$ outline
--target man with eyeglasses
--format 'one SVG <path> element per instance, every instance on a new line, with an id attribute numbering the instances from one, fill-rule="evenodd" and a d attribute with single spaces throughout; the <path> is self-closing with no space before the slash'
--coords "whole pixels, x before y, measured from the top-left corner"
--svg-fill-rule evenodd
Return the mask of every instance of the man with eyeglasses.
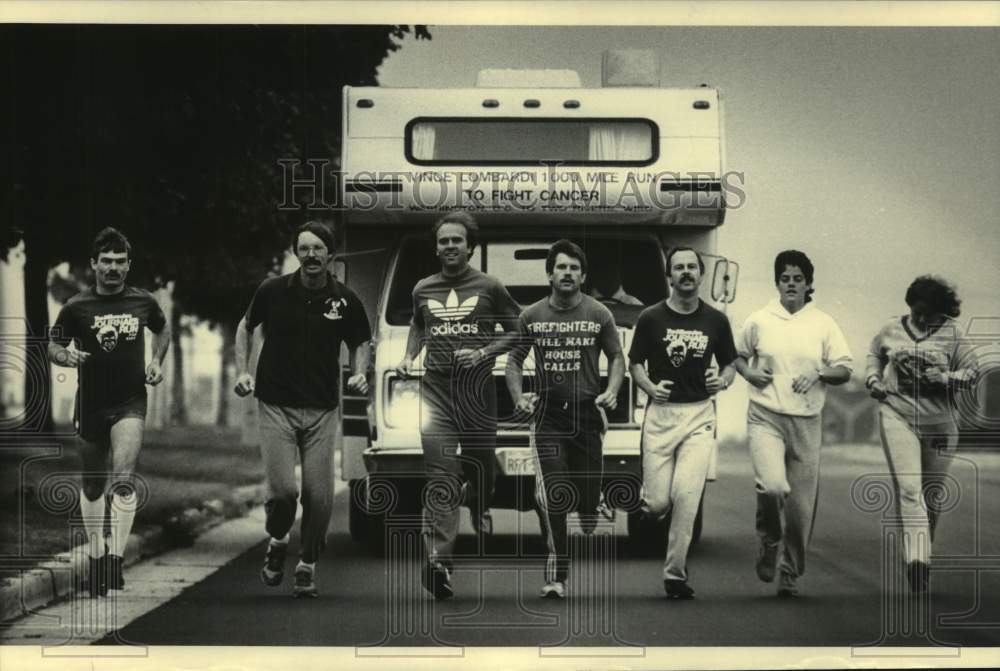
<path id="1" fill-rule="evenodd" d="M 291 243 L 301 267 L 293 273 L 263 281 L 238 327 L 235 346 L 238 374 L 235 390 L 240 397 L 254 392 L 258 402 L 260 448 L 268 483 L 266 530 L 270 537 L 260 578 L 267 586 L 278 586 L 282 582 L 290 531 L 294 523 L 299 495 L 294 472 L 297 455 L 301 461 L 302 487 L 301 556 L 294 573 L 293 597 L 316 597 L 315 564 L 324 547 L 332 509 L 333 449 L 339 425 L 340 348 L 346 342 L 353 369 L 347 385 L 363 395 L 368 389 L 365 372 L 371 330 L 360 298 L 328 271 L 335 248 L 333 233 L 322 222 L 309 221 L 297 229 Z M 249 370 L 250 340 L 259 326 L 263 342 L 255 377 Z"/>

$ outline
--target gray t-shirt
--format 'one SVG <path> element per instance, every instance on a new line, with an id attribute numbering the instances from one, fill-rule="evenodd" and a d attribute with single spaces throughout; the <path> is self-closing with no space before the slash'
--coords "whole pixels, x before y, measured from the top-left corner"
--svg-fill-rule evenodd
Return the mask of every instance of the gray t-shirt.
<path id="1" fill-rule="evenodd" d="M 530 349 L 534 349 L 536 372 L 540 377 L 541 393 L 557 399 L 577 402 L 593 399 L 602 391 L 599 363 L 599 356 L 602 349 L 610 359 L 621 351 L 621 342 L 610 310 L 599 302 L 586 295 L 581 295 L 581 302 L 573 308 L 559 309 L 551 306 L 549 296 L 531 305 L 521 313 L 520 322 L 521 341 L 511 354 L 518 362 L 523 361 Z"/>

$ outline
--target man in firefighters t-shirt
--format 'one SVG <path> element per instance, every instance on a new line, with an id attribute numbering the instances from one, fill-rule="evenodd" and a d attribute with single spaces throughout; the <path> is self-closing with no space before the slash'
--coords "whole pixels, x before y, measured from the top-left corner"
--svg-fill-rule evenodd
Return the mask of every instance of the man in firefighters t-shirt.
<path id="1" fill-rule="evenodd" d="M 422 346 L 426 347 L 424 376 L 421 381 L 421 438 L 428 488 L 423 514 L 423 535 L 427 561 L 422 574 L 423 586 L 439 600 L 453 596 L 450 580 L 453 551 L 459 527 L 459 506 L 466 486 L 473 525 L 480 534 L 491 534 L 492 526 L 489 509 L 493 491 L 497 421 L 497 398 L 492 372 L 495 357 L 509 350 L 515 338 L 519 307 L 500 281 L 468 265 L 477 242 L 478 227 L 472 216 L 461 212 L 445 215 L 432 229 L 441 271 L 418 282 L 413 291 L 413 316 L 404 358 L 397 367 L 397 374 L 407 377 Z M 461 458 L 455 450 L 461 444 Z M 462 486 L 463 475 L 469 482 Z"/>

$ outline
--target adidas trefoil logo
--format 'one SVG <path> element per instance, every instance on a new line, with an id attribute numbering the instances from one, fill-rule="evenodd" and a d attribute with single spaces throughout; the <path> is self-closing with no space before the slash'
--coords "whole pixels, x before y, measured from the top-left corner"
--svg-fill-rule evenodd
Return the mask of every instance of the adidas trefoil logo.
<path id="1" fill-rule="evenodd" d="M 478 334 L 479 330 L 478 324 L 472 323 L 455 323 L 469 316 L 474 310 L 478 303 L 479 295 L 474 295 L 460 303 L 459 298 L 455 290 L 451 290 L 444 304 L 434 299 L 428 299 L 428 308 L 433 315 L 447 323 L 435 325 L 430 328 L 430 334 L 438 336 Z"/>
<path id="2" fill-rule="evenodd" d="M 428 299 L 428 307 L 431 313 L 437 317 L 445 321 L 459 321 L 468 316 L 473 312 L 478 303 L 479 295 L 474 295 L 461 303 L 455 290 L 453 288 L 448 295 L 444 304 L 434 299 Z"/>

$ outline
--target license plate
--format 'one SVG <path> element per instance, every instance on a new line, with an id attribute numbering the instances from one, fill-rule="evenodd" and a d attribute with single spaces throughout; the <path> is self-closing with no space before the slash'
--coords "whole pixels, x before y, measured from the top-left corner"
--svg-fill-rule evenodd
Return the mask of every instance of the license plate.
<path id="1" fill-rule="evenodd" d="M 535 475 L 535 462 L 534 455 L 520 451 L 516 452 L 508 452 L 506 451 L 502 453 L 500 461 L 502 470 L 505 475 L 516 476 Z"/>

